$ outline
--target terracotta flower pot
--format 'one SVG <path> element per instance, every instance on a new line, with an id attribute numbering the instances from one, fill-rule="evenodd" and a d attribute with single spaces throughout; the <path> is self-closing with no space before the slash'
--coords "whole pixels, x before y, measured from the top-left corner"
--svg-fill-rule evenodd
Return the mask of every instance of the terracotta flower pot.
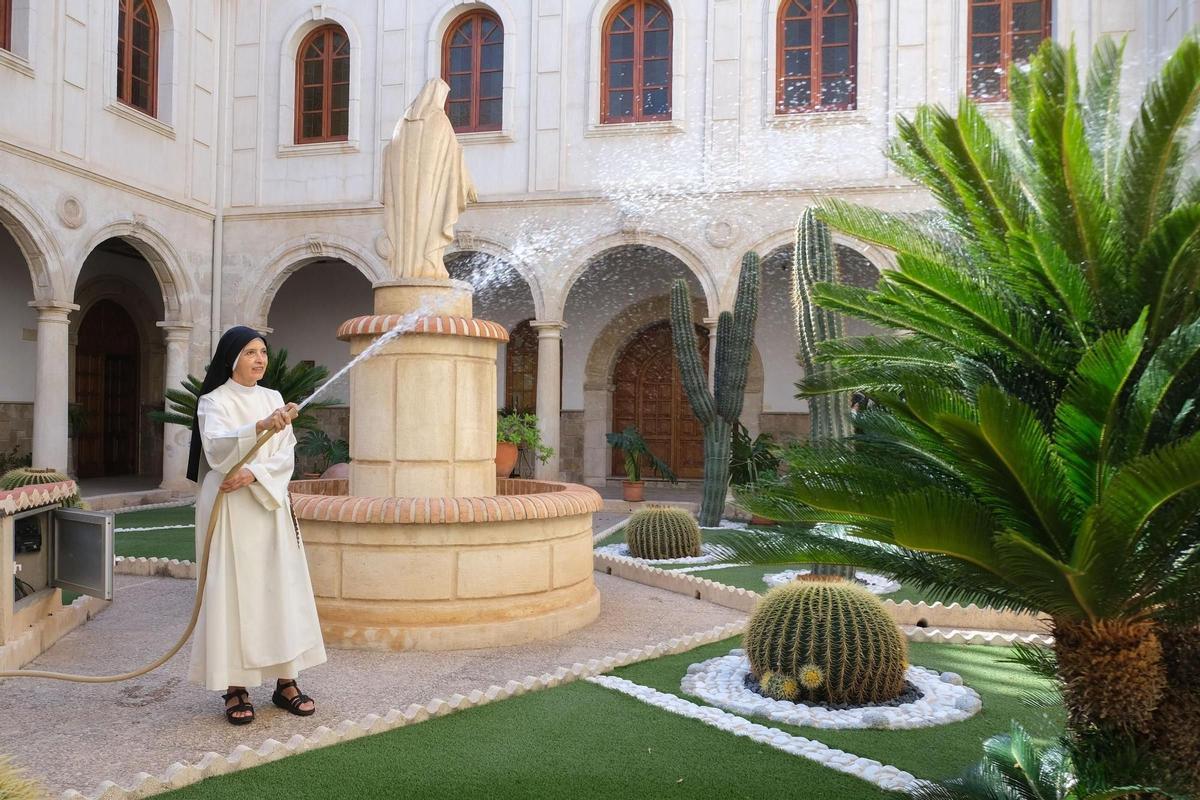
<path id="1" fill-rule="evenodd" d="M 644 500 L 644 481 L 622 481 L 623 495 L 623 499 L 627 502 L 640 502 Z"/>
<path id="2" fill-rule="evenodd" d="M 506 478 L 510 476 L 516 466 L 518 459 L 518 447 L 516 444 L 507 442 L 497 442 L 497 448 L 495 460 L 497 477 Z"/>

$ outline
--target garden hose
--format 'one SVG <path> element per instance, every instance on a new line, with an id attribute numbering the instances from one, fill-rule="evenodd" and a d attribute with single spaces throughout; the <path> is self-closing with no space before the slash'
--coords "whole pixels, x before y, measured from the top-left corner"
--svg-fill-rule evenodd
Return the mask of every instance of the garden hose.
<path id="1" fill-rule="evenodd" d="M 176 655 L 193 633 L 197 622 L 203 599 L 209 563 L 211 542 L 213 537 L 219 512 L 226 493 L 218 490 L 209 519 L 198 576 L 196 595 L 187 627 L 178 640 L 166 653 L 151 663 L 135 670 L 115 675 L 91 676 L 57 672 L 28 670 L 0 671 L 0 678 L 36 678 L 83 683 L 113 683 L 129 680 L 148 673 L 160 667 Z M 256 441 L 250 450 L 225 476 L 226 481 L 240 470 L 277 431 L 267 429 Z"/>

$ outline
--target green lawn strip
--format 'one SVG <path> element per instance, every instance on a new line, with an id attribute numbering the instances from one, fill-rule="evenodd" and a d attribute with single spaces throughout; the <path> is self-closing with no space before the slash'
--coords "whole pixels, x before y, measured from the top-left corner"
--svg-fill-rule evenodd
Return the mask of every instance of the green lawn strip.
<path id="1" fill-rule="evenodd" d="M 958 672 L 966 684 L 980 693 L 984 709 L 969 720 L 942 726 L 915 730 L 859 730 L 839 731 L 786 725 L 755 716 L 756 722 L 820 741 L 827 745 L 896 766 L 924 779 L 955 776 L 980 758 L 984 739 L 1009 729 L 1011 720 L 1019 720 L 1034 736 L 1054 736 L 1064 723 L 1061 710 L 1032 709 L 1021 700 L 1028 691 L 1049 686 L 1015 664 L 1001 663 L 1012 652 L 1006 648 L 909 643 L 911 662 L 931 669 Z M 731 648 L 742 646 L 739 636 L 683 653 L 621 668 L 613 673 L 634 682 L 702 702 L 680 692 L 680 682 L 689 665 L 728 653 Z"/>
<path id="2" fill-rule="evenodd" d="M 742 567 L 733 567 L 690 571 L 690 574 L 728 585 L 762 593 L 769 589 L 763 580 L 764 575 L 802 568 L 805 564 L 775 564 L 767 566 L 749 565 Z M 932 602 L 925 593 L 914 588 L 902 586 L 900 590 L 880 597 L 897 603 L 907 600 L 913 603 L 923 601 Z M 746 533 L 735 529 L 702 529 L 702 535 L 705 542 L 717 544 L 727 542 Z M 623 528 L 604 538 L 597 546 L 625 543 L 625 536 Z M 656 565 L 665 570 L 675 570 L 697 565 L 679 564 Z M 950 598 L 947 603 L 954 602 L 955 598 Z"/>
<path id="3" fill-rule="evenodd" d="M 153 557 L 195 561 L 194 528 L 163 528 L 156 530 L 121 532 L 115 533 L 114 551 L 116 555 L 128 557 Z M 153 528 L 157 526 L 194 525 L 194 506 L 179 507 L 127 512 L 116 515 L 113 528 Z"/>
<path id="4" fill-rule="evenodd" d="M 287 800 L 340 797 L 369 798 L 489 798 L 697 798 L 834 797 L 843 800 L 872 800 L 892 796 L 868 783 L 809 761 L 655 708 L 627 696 L 581 681 L 554 689 L 536 692 L 376 735 L 290 757 L 266 765 L 217 777 L 162 796 L 173 800 L 257 798 Z"/>

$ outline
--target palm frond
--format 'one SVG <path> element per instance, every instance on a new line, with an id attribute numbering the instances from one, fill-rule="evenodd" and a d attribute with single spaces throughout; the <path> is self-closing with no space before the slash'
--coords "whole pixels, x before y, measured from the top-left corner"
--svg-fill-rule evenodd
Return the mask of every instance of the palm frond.
<path id="1" fill-rule="evenodd" d="M 1175 208 L 1159 220 L 1132 259 L 1131 271 L 1141 277 L 1142 298 L 1150 307 L 1151 326 L 1148 334 L 1152 342 L 1158 342 L 1178 326 L 1182 320 L 1193 316 L 1200 300 L 1200 203 Z"/>
<path id="2" fill-rule="evenodd" d="M 1099 170 L 1107 194 L 1111 197 L 1118 169 L 1120 152 L 1119 141 L 1120 129 L 1119 125 L 1120 77 L 1126 40 L 1124 36 L 1119 43 L 1110 38 L 1106 37 L 1098 40 L 1094 46 L 1089 61 L 1084 97 L 1083 114 L 1086 137 L 1092 152 L 1093 160 Z"/>
<path id="3" fill-rule="evenodd" d="M 1148 444 L 1155 441 L 1155 428 L 1161 433 L 1166 430 L 1168 440 L 1178 438 L 1171 430 L 1179 414 L 1186 414 L 1186 407 L 1189 402 L 1194 406 L 1194 396 L 1200 376 L 1200 316 L 1188 324 L 1177 328 L 1156 348 L 1134 386 L 1127 405 L 1123 411 L 1120 447 L 1123 458 L 1127 459 L 1142 453 Z"/>

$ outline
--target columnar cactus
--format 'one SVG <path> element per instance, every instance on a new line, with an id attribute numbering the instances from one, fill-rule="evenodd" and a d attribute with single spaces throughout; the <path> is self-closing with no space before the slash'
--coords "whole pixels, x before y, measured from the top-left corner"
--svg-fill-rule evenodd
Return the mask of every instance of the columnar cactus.
<path id="1" fill-rule="evenodd" d="M 701 536 L 698 524 L 689 512 L 679 508 L 659 507 L 649 507 L 638 511 L 631 516 L 625 529 L 627 542 L 631 555 L 637 558 L 652 559 L 670 559 L 699 556 L 701 552 Z"/>
<path id="2" fill-rule="evenodd" d="M 40 485 L 70 481 L 69 476 L 49 468 L 22 467 L 11 470 L 0 476 L 0 490 L 6 491 L 33 485 Z M 63 506 L 79 506 L 81 502 L 79 494 L 75 493 L 63 502 Z"/>
<path id="3" fill-rule="evenodd" d="M 792 276 L 792 297 L 801 363 L 807 376 L 817 375 L 827 367 L 816 362 L 818 342 L 840 338 L 844 335 L 840 316 L 832 311 L 818 307 L 812 298 L 815 284 L 836 282 L 838 277 L 837 263 L 832 240 L 828 227 L 816 217 L 811 209 L 805 209 L 797 222 Z M 853 431 L 849 410 L 850 399 L 843 393 L 807 397 L 812 440 L 843 438 Z"/>
<path id="4" fill-rule="evenodd" d="M 704 428 L 704 488 L 699 518 L 700 526 L 709 527 L 719 524 L 729 483 L 732 433 L 740 418 L 757 314 L 760 286 L 760 267 L 758 254 L 751 252 L 743 257 L 733 312 L 720 312 L 718 320 L 713 390 L 709 390 L 701 359 L 696 347 L 689 292 L 685 280 L 677 280 L 671 290 L 671 318 L 673 342 L 684 389 L 694 413 Z"/>
<path id="5" fill-rule="evenodd" d="M 859 705 L 893 700 L 903 692 L 907 667 L 906 640 L 879 600 L 866 589 L 846 581 L 815 580 L 790 583 L 767 592 L 754 611 L 744 637 L 744 648 L 751 664 L 751 675 L 765 694 L 780 699 L 822 703 Z"/>

